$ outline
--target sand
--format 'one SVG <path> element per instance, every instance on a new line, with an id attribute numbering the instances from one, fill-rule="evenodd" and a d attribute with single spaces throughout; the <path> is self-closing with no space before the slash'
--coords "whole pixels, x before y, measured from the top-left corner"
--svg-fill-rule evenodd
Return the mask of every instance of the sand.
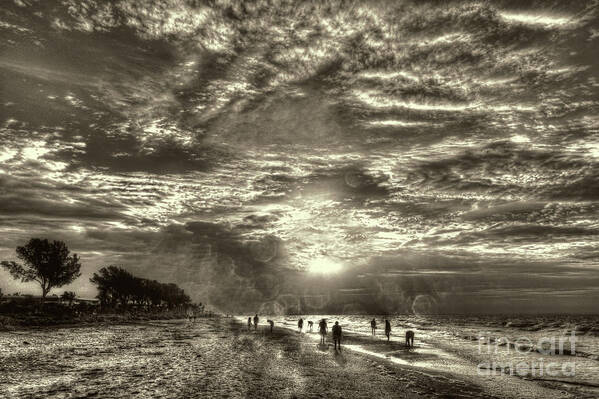
<path id="1" fill-rule="evenodd" d="M 345 348 L 339 354 L 330 347 L 320 349 L 313 337 L 278 328 L 271 335 L 266 327 L 256 331 L 247 331 L 245 326 L 229 318 L 199 319 L 194 325 L 184 320 L 157 321 L 113 326 L 91 326 L 71 328 L 50 328 L 0 332 L 0 397 L 15 398 L 126 398 L 131 397 L 172 398 L 197 398 L 218 397 L 241 398 L 365 398 L 386 397 L 409 398 L 488 398 L 513 396 L 501 392 L 500 388 L 491 389 L 488 384 L 482 384 L 450 374 L 404 366 Z M 348 337 L 347 344 L 356 344 L 360 339 Z"/>

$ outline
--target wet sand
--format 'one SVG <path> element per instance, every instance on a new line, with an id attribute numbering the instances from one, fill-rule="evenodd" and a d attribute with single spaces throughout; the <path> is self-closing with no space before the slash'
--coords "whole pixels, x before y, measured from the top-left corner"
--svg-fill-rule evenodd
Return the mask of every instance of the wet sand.
<path id="1" fill-rule="evenodd" d="M 515 396 L 511 389 L 503 390 L 500 384 L 490 384 L 461 376 L 413 367 L 346 348 L 340 354 L 331 347 L 319 348 L 314 337 L 278 328 L 271 335 L 266 327 L 250 331 L 232 318 L 199 319 L 195 324 L 180 320 L 157 321 L 113 326 L 93 326 L 70 328 L 50 328 L 0 332 L 0 397 L 15 398 L 65 398 L 69 397 L 108 398 L 146 397 L 159 398 L 196 398 L 219 397 L 242 398 L 363 398 L 386 397 L 411 398 L 476 398 L 544 396 L 550 392 L 530 382 L 511 379 L 523 384 L 519 396 Z M 351 345 L 361 344 L 360 338 L 348 336 L 347 343 Z M 403 357 L 398 345 L 398 357 Z"/>

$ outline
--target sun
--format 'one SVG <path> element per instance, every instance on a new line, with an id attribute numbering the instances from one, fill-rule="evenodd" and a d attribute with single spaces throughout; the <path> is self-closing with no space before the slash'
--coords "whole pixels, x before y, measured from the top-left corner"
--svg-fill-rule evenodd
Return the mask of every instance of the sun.
<path id="1" fill-rule="evenodd" d="M 308 272 L 316 274 L 331 274 L 336 273 L 340 271 L 342 267 L 340 263 L 329 257 L 318 257 L 309 261 L 308 266 Z"/>

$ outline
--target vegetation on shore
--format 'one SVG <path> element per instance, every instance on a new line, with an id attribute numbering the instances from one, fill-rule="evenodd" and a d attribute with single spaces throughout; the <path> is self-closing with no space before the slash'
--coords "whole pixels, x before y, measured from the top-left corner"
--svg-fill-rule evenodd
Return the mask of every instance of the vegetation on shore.
<path id="1" fill-rule="evenodd" d="M 19 279 L 23 282 L 36 282 L 41 286 L 42 292 L 41 299 L 42 305 L 51 288 L 60 287 L 69 284 L 81 275 L 80 270 L 81 266 L 80 259 L 77 254 L 71 254 L 65 243 L 61 241 L 50 241 L 46 239 L 32 238 L 26 245 L 16 247 L 17 258 L 23 263 L 18 263 L 14 261 L 1 261 L 0 265 L 6 269 L 15 279 Z"/>
<path id="2" fill-rule="evenodd" d="M 40 284 L 42 296 L 22 295 L 3 296 L 0 290 L 0 329 L 27 326 L 56 325 L 103 322 L 115 323 L 139 320 L 184 318 L 193 314 L 194 317 L 211 315 L 202 304 L 194 304 L 184 290 L 172 283 L 164 283 L 135 276 L 123 268 L 115 265 L 103 267 L 89 279 L 98 289 L 97 300 L 85 300 L 78 298 L 74 291 L 66 291 L 60 296 L 47 296 L 51 290 L 70 283 L 80 276 L 80 260 L 77 254 L 71 254 L 64 242 L 60 241 L 51 242 L 46 239 L 32 238 L 26 245 L 17 247 L 17 257 L 22 263 L 11 261 L 1 261 L 0 265 L 9 271 L 12 276 L 24 282 L 34 281 Z"/>
<path id="3" fill-rule="evenodd" d="M 100 269 L 98 273 L 94 273 L 90 281 L 97 286 L 99 292 L 97 297 L 103 307 L 129 306 L 129 304 L 142 305 L 150 307 L 156 307 L 164 305 L 170 309 L 177 307 L 189 305 L 192 301 L 185 292 L 175 284 L 166 284 L 153 280 L 136 277 L 123 268 L 111 264 L 110 266 Z"/>
<path id="4" fill-rule="evenodd" d="M 16 329 L 26 327 L 83 325 L 90 324 L 119 324 L 140 321 L 164 319 L 180 319 L 186 317 L 186 309 L 179 308 L 173 309 L 164 308 L 156 309 L 149 309 L 131 306 L 125 309 L 121 308 L 104 308 L 84 303 L 75 304 L 71 306 L 65 303 L 47 301 L 42 308 L 39 304 L 39 298 L 25 296 L 18 299 L 12 298 L 6 299 L 0 303 L 0 331 Z M 196 316 L 201 317 L 210 316 L 211 312 L 202 312 L 198 309 Z"/>

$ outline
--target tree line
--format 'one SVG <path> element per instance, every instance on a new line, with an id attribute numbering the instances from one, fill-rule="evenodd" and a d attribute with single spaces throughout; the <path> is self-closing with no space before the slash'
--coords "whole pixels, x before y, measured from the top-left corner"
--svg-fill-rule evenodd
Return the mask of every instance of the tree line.
<path id="1" fill-rule="evenodd" d="M 121 267 L 111 265 L 101 269 L 90 278 L 91 282 L 96 285 L 99 293 L 97 297 L 103 306 L 114 306 L 118 305 L 125 306 L 129 304 L 152 306 L 166 306 L 170 308 L 191 304 L 191 298 L 180 288 L 176 284 L 170 283 L 166 284 L 153 280 L 137 277 Z"/>
<path id="2" fill-rule="evenodd" d="M 22 262 L 8 261 L 1 261 L 0 265 L 7 270 L 15 279 L 19 279 L 23 282 L 36 282 L 40 285 L 42 293 L 41 300 L 42 305 L 51 289 L 61 287 L 71 283 L 80 277 L 81 262 L 77 254 L 71 254 L 64 242 L 37 238 L 31 238 L 27 244 L 16 248 L 17 258 Z M 151 307 L 165 306 L 169 308 L 190 305 L 192 300 L 183 290 L 173 283 L 166 284 L 153 280 L 137 277 L 121 267 L 111 265 L 102 268 L 90 278 L 90 282 L 96 285 L 98 292 L 97 298 L 103 306 L 126 306 L 130 304 L 144 305 Z M 75 294 L 71 292 L 64 292 L 62 298 L 70 303 L 75 299 Z"/>

